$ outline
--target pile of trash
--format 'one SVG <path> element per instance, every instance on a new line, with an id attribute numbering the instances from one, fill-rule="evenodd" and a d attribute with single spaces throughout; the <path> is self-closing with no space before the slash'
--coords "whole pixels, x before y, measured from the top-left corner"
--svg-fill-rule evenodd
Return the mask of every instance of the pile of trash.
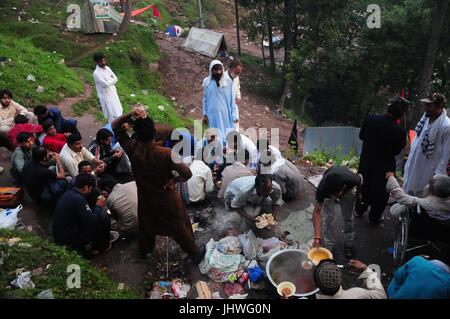
<path id="1" fill-rule="evenodd" d="M 205 257 L 199 265 L 200 271 L 216 282 L 225 282 L 245 284 L 249 281 L 252 282 L 257 282 L 265 277 L 264 267 L 270 256 L 283 249 L 295 247 L 289 246 L 286 242 L 274 237 L 266 239 L 257 238 L 252 230 L 246 233 L 235 236 L 227 236 L 218 241 L 210 240 L 206 245 L 206 250 Z"/>
<path id="2" fill-rule="evenodd" d="M 186 298 L 188 293 L 190 290 L 190 285 L 185 283 L 181 279 L 176 279 L 171 281 L 158 281 L 154 282 L 152 292 L 151 290 L 150 299 L 181 299 Z"/>

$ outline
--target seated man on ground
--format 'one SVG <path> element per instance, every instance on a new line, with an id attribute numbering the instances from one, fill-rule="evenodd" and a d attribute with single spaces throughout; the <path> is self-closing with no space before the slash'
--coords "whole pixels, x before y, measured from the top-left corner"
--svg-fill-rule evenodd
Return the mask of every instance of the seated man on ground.
<path id="1" fill-rule="evenodd" d="M 34 137 L 32 133 L 22 132 L 17 135 L 16 140 L 17 146 L 11 157 L 11 164 L 10 173 L 12 177 L 16 179 L 20 182 L 22 181 L 22 174 L 25 163 L 32 160 L 32 150 L 34 146 Z"/>
<path id="2" fill-rule="evenodd" d="M 206 198 L 207 194 L 212 193 L 215 189 L 215 187 L 211 170 L 202 160 L 203 154 L 202 150 L 198 150 L 196 159 L 192 156 L 185 157 L 183 161 L 188 166 L 192 173 L 192 177 L 188 181 L 184 183 L 187 188 L 182 194 L 184 198 L 186 203 L 197 203 L 201 202 Z"/>
<path id="3" fill-rule="evenodd" d="M 316 190 L 316 203 L 313 214 L 314 238 L 313 247 L 323 245 L 330 250 L 334 250 L 336 243 L 336 237 L 337 231 L 336 227 L 335 216 L 339 210 L 338 205 L 340 206 L 343 219 L 344 245 L 345 253 L 348 258 L 352 257 L 354 252 L 353 243 L 355 236 L 353 226 L 353 214 L 355 206 L 355 198 L 354 189 L 362 184 L 362 177 L 343 166 L 334 166 L 326 171 Z"/>
<path id="4" fill-rule="evenodd" d="M 225 160 L 223 152 L 223 144 L 219 137 L 216 128 L 209 128 L 205 130 L 203 139 L 199 141 L 196 145 L 196 152 L 201 149 L 203 153 L 203 160 L 208 166 L 211 169 L 215 183 L 219 183 L 221 179 L 221 173 L 225 165 Z"/>
<path id="5" fill-rule="evenodd" d="M 279 184 L 281 188 L 283 196 L 283 200 L 287 201 L 291 201 L 298 197 L 304 188 L 304 177 L 293 163 L 283 157 L 277 148 L 269 144 L 268 140 L 262 139 L 258 140 L 257 145 L 259 152 L 259 159 L 268 162 L 269 160 L 268 172 L 265 173 L 272 174 L 272 179 Z"/>
<path id="6" fill-rule="evenodd" d="M 42 105 L 39 105 L 34 108 L 34 113 L 37 117 L 40 125 L 42 125 L 49 120 L 52 120 L 58 133 L 62 134 L 67 133 L 80 133 L 77 128 L 77 121 L 74 119 L 64 119 L 62 115 L 60 110 L 56 107 L 48 108 Z"/>
<path id="7" fill-rule="evenodd" d="M 88 253 L 95 255 L 111 248 L 110 231 L 110 219 L 104 210 L 106 198 L 101 196 L 97 199 L 95 208 L 92 211 L 85 198 L 92 192 L 95 185 L 95 181 L 94 177 L 88 174 L 82 174 L 76 177 L 76 183 L 75 187 L 65 193 L 58 202 L 53 216 L 52 233 L 55 242 L 59 244 L 68 246 L 82 253 Z"/>
<path id="8" fill-rule="evenodd" d="M 219 199 L 223 198 L 226 190 L 230 183 L 237 179 L 241 177 L 248 176 L 253 176 L 253 172 L 248 166 L 249 161 L 250 157 L 248 150 L 239 151 L 234 152 L 234 159 L 233 164 L 226 166 L 222 173 L 221 187 L 217 195 Z M 241 154 L 244 154 L 243 158 L 241 158 Z"/>
<path id="9" fill-rule="evenodd" d="M 66 134 L 59 133 L 58 134 L 55 126 L 52 120 L 49 120 L 43 123 L 43 127 L 45 135 L 42 145 L 46 146 L 49 150 L 56 153 L 60 153 L 62 149 L 67 142 L 67 136 L 71 133 L 64 133 Z"/>
<path id="10" fill-rule="evenodd" d="M 164 142 L 163 147 L 167 147 L 172 149 L 179 155 L 183 158 L 195 156 L 195 146 L 196 148 L 195 138 L 188 132 L 184 130 L 178 129 L 174 129 L 170 134 Z"/>
<path id="11" fill-rule="evenodd" d="M 428 260 L 421 256 L 415 256 L 401 267 L 396 270 L 390 283 L 387 289 L 389 299 L 450 299 L 450 266 L 439 260 Z"/>
<path id="12" fill-rule="evenodd" d="M 2 89 L 0 92 L 0 145 L 9 149 L 13 151 L 13 147 L 9 143 L 7 133 L 13 128 L 14 124 L 14 120 L 15 116 L 21 114 L 25 116 L 29 119 L 31 123 L 35 123 L 36 119 L 33 113 L 29 111 L 24 107 L 16 102 L 12 100 L 13 96 L 11 91 L 7 89 Z"/>
<path id="13" fill-rule="evenodd" d="M 225 192 L 224 196 L 225 208 L 228 210 L 233 210 L 238 214 L 236 220 L 242 225 L 243 218 L 253 226 L 255 225 L 255 218 L 261 213 L 271 213 L 275 219 L 277 218 L 278 210 L 283 203 L 280 186 L 275 182 L 273 182 L 270 175 L 261 175 L 263 174 L 255 176 L 247 176 L 239 178 L 230 183 Z M 253 209 L 255 206 L 260 207 L 262 210 Z"/>
<path id="14" fill-rule="evenodd" d="M 94 177 L 95 181 L 95 186 L 89 195 L 86 196 L 86 199 L 91 209 L 95 209 L 95 204 L 98 196 L 102 195 L 106 195 L 100 188 L 101 182 L 103 178 L 110 177 L 109 175 L 103 175 L 104 170 L 104 166 L 97 166 L 94 170 L 93 164 L 89 161 L 83 161 L 78 164 L 78 175 L 74 178 L 70 182 L 69 187 L 71 188 L 75 187 L 76 181 L 77 176 L 81 174 L 88 174 Z"/>
<path id="15" fill-rule="evenodd" d="M 320 290 L 316 295 L 316 299 L 387 299 L 386 293 L 380 280 L 377 274 L 366 265 L 357 260 L 350 260 L 349 265 L 352 268 L 357 271 L 363 271 L 357 279 L 363 279 L 365 282 L 365 288 L 356 287 L 345 290 L 342 287 L 343 278 L 341 271 L 334 260 L 327 259 L 321 261 L 314 272 L 314 278 L 316 285 Z"/>
<path id="16" fill-rule="evenodd" d="M 53 153 L 43 146 L 37 146 L 32 151 L 32 160 L 25 163 L 22 174 L 25 189 L 33 200 L 39 203 L 50 206 L 50 207 L 56 204 L 58 199 L 65 191 L 67 187 L 67 182 L 65 178 L 65 173 L 59 154 Z M 56 170 L 53 164 L 53 158 L 56 163 Z"/>
<path id="17" fill-rule="evenodd" d="M 16 138 L 19 133 L 23 132 L 32 133 L 34 137 L 35 137 L 43 132 L 43 129 L 41 125 L 28 123 L 29 119 L 24 115 L 20 114 L 15 116 L 14 121 L 15 125 L 14 126 L 8 133 L 8 137 L 10 144 L 13 148 L 17 148 L 17 143 Z"/>
<path id="18" fill-rule="evenodd" d="M 116 179 L 111 176 L 105 176 L 100 182 L 101 188 L 109 194 L 106 203 L 106 207 L 110 210 L 112 217 L 118 222 L 118 230 L 127 234 L 138 234 L 138 220 L 137 211 L 138 207 L 137 188 L 135 181 L 123 184 L 118 183 Z"/>
<path id="19" fill-rule="evenodd" d="M 120 147 L 116 148 L 112 148 L 112 141 L 113 135 L 108 129 L 102 128 L 97 132 L 96 136 L 96 140 L 93 141 L 88 148 L 89 152 L 94 155 L 105 163 L 106 167 L 104 173 L 115 177 L 119 178 L 124 175 L 131 175 L 131 168 L 128 164 L 125 154 Z"/>
<path id="20" fill-rule="evenodd" d="M 428 239 L 434 238 L 446 241 L 450 240 L 450 177 L 445 175 L 438 174 L 432 177 L 429 183 L 428 188 L 429 195 L 424 198 L 415 197 L 406 194 L 399 185 L 392 171 L 386 174 L 388 180 L 386 188 L 397 203 L 392 206 L 390 210 L 391 214 L 395 216 L 399 216 L 405 213 L 408 208 L 414 208 L 419 206 L 425 213 L 413 213 L 409 215 L 411 219 L 410 228 L 411 233 Z M 414 209 L 413 212 L 417 212 L 417 209 Z"/>
<path id="21" fill-rule="evenodd" d="M 84 147 L 83 147 L 81 134 L 73 133 L 67 137 L 67 143 L 62 149 L 60 154 L 63 165 L 68 176 L 72 177 L 72 178 L 78 175 L 78 165 L 81 161 L 86 160 L 90 161 L 97 165 L 106 167 L 105 163 L 102 160 L 98 159 L 90 152 Z"/>

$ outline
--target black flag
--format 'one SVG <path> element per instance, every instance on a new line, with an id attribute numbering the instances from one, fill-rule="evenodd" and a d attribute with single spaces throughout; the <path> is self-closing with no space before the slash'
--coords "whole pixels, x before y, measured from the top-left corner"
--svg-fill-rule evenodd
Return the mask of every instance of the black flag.
<path id="1" fill-rule="evenodd" d="M 289 138 L 288 143 L 292 149 L 293 149 L 298 152 L 298 137 L 297 124 L 297 120 L 295 120 L 291 133 L 291 134 Z"/>

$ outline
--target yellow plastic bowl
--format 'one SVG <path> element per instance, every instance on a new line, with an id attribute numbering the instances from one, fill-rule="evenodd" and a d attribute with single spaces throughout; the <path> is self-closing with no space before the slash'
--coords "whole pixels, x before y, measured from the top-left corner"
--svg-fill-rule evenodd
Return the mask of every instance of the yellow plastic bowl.
<path id="1" fill-rule="evenodd" d="M 294 295 L 296 291 L 296 288 L 294 284 L 288 281 L 280 283 L 277 287 L 277 291 L 280 296 L 283 296 L 283 290 L 285 289 L 289 289 L 290 293 L 286 295 L 286 297 L 290 297 Z"/>
<path id="2" fill-rule="evenodd" d="M 312 248 L 308 253 L 308 258 L 316 265 L 318 265 L 319 264 L 321 260 L 328 259 L 333 259 L 333 255 L 332 254 L 328 249 L 322 247 L 318 247 L 316 248 Z"/>

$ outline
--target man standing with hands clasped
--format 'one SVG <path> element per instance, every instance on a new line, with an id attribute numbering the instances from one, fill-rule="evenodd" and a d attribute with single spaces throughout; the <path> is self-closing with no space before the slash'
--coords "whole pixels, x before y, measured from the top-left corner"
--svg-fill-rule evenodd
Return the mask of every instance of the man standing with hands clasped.
<path id="1" fill-rule="evenodd" d="M 98 97 L 105 117 L 108 121 L 110 123 L 116 118 L 121 116 L 123 112 L 122 106 L 119 98 L 117 92 L 115 84 L 117 83 L 118 79 L 114 73 L 106 64 L 106 56 L 102 53 L 96 53 L 93 58 L 97 65 L 93 75 L 96 87 Z"/>

